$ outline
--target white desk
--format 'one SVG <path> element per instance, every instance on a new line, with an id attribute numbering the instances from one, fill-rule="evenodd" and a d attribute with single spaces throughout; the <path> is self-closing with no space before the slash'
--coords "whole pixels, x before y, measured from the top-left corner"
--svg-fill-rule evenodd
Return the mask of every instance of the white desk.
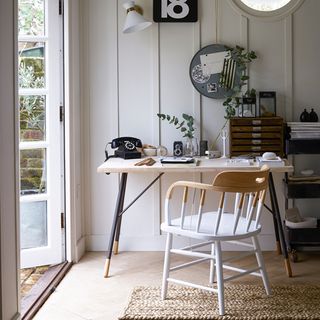
<path id="1" fill-rule="evenodd" d="M 156 163 L 152 166 L 136 166 L 134 165 L 142 159 L 124 160 L 120 158 L 111 158 L 102 164 L 97 168 L 97 172 L 106 174 L 115 173 L 121 173 L 121 177 L 119 189 L 108 248 L 104 272 L 104 276 L 108 277 L 112 253 L 113 248 L 114 254 L 118 254 L 118 245 L 120 234 L 122 216 L 125 211 L 136 201 L 165 173 L 194 173 L 215 172 L 229 170 L 246 170 L 259 169 L 258 163 L 249 164 L 237 163 L 230 163 L 228 159 L 214 159 L 210 160 L 203 158 L 199 158 L 199 162 L 198 166 L 184 166 L 180 164 L 172 164 L 164 166 L 160 163 L 160 158 L 154 157 Z M 291 277 L 292 273 L 288 255 L 287 247 L 284 236 L 279 208 L 272 173 L 277 172 L 284 173 L 293 171 L 293 166 L 286 163 L 284 166 L 274 167 L 270 167 L 269 186 L 269 190 L 272 209 L 266 207 L 273 215 L 274 226 L 278 252 L 283 254 L 286 270 L 289 277 Z M 126 187 L 128 173 L 158 173 L 158 176 L 123 210 Z"/>

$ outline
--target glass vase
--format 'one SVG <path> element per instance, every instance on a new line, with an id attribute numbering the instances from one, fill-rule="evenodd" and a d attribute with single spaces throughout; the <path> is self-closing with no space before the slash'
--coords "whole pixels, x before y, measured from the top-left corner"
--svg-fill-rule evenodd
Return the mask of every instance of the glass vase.
<path id="1" fill-rule="evenodd" d="M 193 157 L 198 155 L 198 143 L 196 138 L 191 138 L 187 137 L 184 142 L 184 156 Z"/>

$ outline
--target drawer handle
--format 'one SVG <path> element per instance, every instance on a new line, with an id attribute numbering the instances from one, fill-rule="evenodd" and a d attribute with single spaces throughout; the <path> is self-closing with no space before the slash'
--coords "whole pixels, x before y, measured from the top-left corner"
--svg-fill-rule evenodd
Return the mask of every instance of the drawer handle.
<path id="1" fill-rule="evenodd" d="M 261 146 L 252 146 L 251 149 L 253 151 L 260 151 L 261 150 Z"/>
<path id="2" fill-rule="evenodd" d="M 261 124 L 261 120 L 252 120 L 252 124 L 255 125 L 260 125 Z"/>
<path id="3" fill-rule="evenodd" d="M 261 131 L 261 127 L 253 127 L 253 131 Z"/>
<path id="4" fill-rule="evenodd" d="M 261 138 L 261 133 L 252 133 L 252 138 Z"/>
<path id="5" fill-rule="evenodd" d="M 257 145 L 261 144 L 261 140 L 252 140 L 252 144 Z"/>

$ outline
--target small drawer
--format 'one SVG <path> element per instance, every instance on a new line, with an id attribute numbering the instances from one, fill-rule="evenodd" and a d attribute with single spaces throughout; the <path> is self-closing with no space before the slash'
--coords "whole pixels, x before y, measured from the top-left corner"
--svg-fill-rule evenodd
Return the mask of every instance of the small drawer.
<path id="1" fill-rule="evenodd" d="M 283 121 L 283 119 L 279 117 L 271 117 L 269 118 L 232 118 L 230 121 L 231 126 L 237 125 L 244 126 L 269 126 L 282 125 Z"/>
<path id="2" fill-rule="evenodd" d="M 282 126 L 232 126 L 231 128 L 231 132 L 239 133 L 240 132 L 262 132 L 270 132 L 281 133 L 282 131 Z"/>
<path id="3" fill-rule="evenodd" d="M 232 138 L 235 139 L 280 139 L 281 141 L 282 135 L 281 137 L 281 132 L 235 132 L 233 133 L 232 134 Z"/>
<path id="4" fill-rule="evenodd" d="M 281 148 L 280 147 L 280 146 L 271 145 L 269 146 L 252 146 L 248 145 L 242 146 L 233 146 L 232 144 L 231 149 L 232 152 L 236 151 L 251 152 L 257 151 L 261 152 L 265 152 L 269 151 L 279 153 Z"/>
<path id="5" fill-rule="evenodd" d="M 259 145 L 279 145 L 281 144 L 281 140 L 279 140 L 273 139 L 275 140 L 267 139 L 232 139 L 232 145 L 254 145 L 252 146 Z"/>

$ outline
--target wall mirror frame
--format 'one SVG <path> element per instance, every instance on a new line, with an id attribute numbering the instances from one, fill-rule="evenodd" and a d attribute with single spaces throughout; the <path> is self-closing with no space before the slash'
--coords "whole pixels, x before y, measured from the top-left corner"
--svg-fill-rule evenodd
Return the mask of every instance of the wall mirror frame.
<path id="1" fill-rule="evenodd" d="M 305 0 L 292 0 L 282 7 L 278 9 L 271 11 L 261 11 L 251 8 L 245 4 L 240 0 L 227 0 L 230 4 L 236 11 L 249 18 L 253 18 L 260 19 L 268 21 L 271 21 L 280 20 L 291 14 L 299 8 Z"/>

